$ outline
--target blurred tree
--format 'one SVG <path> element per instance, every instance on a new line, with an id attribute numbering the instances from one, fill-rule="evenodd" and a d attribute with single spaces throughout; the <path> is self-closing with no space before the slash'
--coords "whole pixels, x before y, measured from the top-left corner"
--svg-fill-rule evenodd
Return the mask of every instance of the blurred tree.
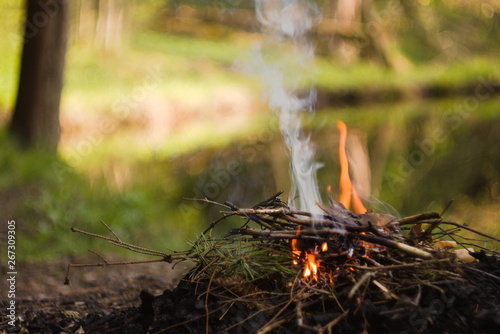
<path id="1" fill-rule="evenodd" d="M 72 39 L 76 40 L 80 43 L 86 43 L 102 50 L 109 51 L 114 51 L 120 46 L 123 38 L 124 24 L 129 18 L 125 18 L 126 12 L 126 7 L 135 7 L 134 3 L 129 3 L 125 4 L 124 0 L 96 0 L 92 1 L 84 0 L 74 0 L 71 20 L 72 34 Z"/>
<path id="2" fill-rule="evenodd" d="M 68 31 L 69 1 L 51 0 L 26 0 L 26 14 L 20 75 L 16 104 L 9 128 L 11 134 L 26 146 L 46 149 L 50 151 L 56 151 L 60 135 L 59 114 L 60 101 L 63 84 L 63 77 Z"/>
<path id="3" fill-rule="evenodd" d="M 397 49 L 397 38 L 393 28 L 389 21 L 384 20 L 379 12 L 375 3 L 373 0 L 362 0 L 362 8 L 363 16 L 362 21 L 364 33 L 368 41 L 366 47 L 361 49 L 361 54 L 362 58 L 371 59 L 378 61 L 386 67 L 401 70 L 408 68 L 411 64 L 402 53 Z"/>
<path id="4" fill-rule="evenodd" d="M 105 50 L 109 50 L 119 46 L 122 38 L 122 34 L 124 11 L 124 4 L 122 0 L 105 0 L 107 1 L 100 0 L 99 3 L 96 27 L 95 45 L 103 47 Z"/>

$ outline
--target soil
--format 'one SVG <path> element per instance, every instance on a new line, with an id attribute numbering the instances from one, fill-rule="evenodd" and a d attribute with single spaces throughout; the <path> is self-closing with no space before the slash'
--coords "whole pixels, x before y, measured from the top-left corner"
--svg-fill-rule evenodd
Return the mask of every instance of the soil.
<path id="1" fill-rule="evenodd" d="M 2 299 L 2 322 L 0 326 L 0 333 L 197 333 L 254 333 L 271 319 L 273 315 L 266 312 L 262 304 L 239 300 L 228 303 L 228 299 L 233 298 L 228 291 L 216 293 L 219 283 L 207 281 L 192 282 L 182 278 L 182 269 L 171 270 L 168 264 L 154 264 L 123 267 L 80 269 L 72 273 L 72 286 L 63 286 L 66 262 L 58 263 L 30 265 L 20 268 L 17 282 L 16 307 L 17 320 L 15 326 L 8 325 L 5 312 L 8 301 Z M 463 273 L 464 282 L 455 282 L 438 287 L 423 283 L 420 287 L 408 287 L 405 297 L 390 303 L 367 299 L 361 309 L 354 310 L 344 317 L 334 311 L 335 305 L 318 305 L 304 308 L 304 326 L 298 328 L 296 317 L 272 329 L 269 333 L 313 333 L 310 328 L 323 326 L 337 317 L 342 318 L 332 331 L 339 333 L 497 333 L 500 329 L 500 260 L 494 259 L 464 266 Z M 261 290 L 278 291 L 283 289 L 270 278 L 258 283 Z M 268 306 L 284 302 L 281 298 L 273 297 L 265 302 Z M 204 293 L 208 287 L 211 292 L 209 299 Z M 292 307 L 286 311 L 293 315 L 296 310 Z"/>
<path id="2" fill-rule="evenodd" d="M 165 263 L 143 264 L 124 266 L 81 268 L 73 269 L 71 273 L 71 285 L 64 285 L 67 263 L 89 263 L 96 260 L 84 259 L 61 259 L 50 263 L 18 264 L 17 270 L 15 299 L 17 321 L 15 326 L 10 326 L 6 311 L 10 301 L 7 297 L 5 280 L 2 275 L 0 304 L 1 312 L 0 333 L 78 333 L 83 332 L 81 324 L 122 310 L 137 307 L 141 304 L 140 291 L 145 290 L 154 295 L 162 294 L 165 289 L 173 289 L 177 284 L 187 267 L 180 265 L 173 270 L 171 265 Z M 2 273 L 9 272 L 5 267 L 0 267 Z"/>

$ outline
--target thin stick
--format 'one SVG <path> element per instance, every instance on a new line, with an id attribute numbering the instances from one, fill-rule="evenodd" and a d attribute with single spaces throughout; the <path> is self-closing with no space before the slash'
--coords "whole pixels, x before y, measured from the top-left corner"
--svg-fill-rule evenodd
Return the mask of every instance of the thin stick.
<path id="1" fill-rule="evenodd" d="M 100 222 L 106 227 L 111 234 L 113 234 L 114 237 L 115 235 L 116 240 L 121 242 L 121 240 L 115 233 L 105 222 L 101 220 Z"/>
<path id="2" fill-rule="evenodd" d="M 299 272 L 293 281 L 292 286 L 290 289 L 289 298 L 287 302 L 276 305 L 276 307 L 284 305 L 273 317 L 256 332 L 258 334 L 264 334 L 270 331 L 284 322 L 288 320 L 289 317 L 286 317 L 286 315 L 279 320 L 277 320 L 284 311 L 294 302 L 295 298 L 294 293 L 296 284 L 299 280 L 298 279 Z"/>
<path id="3" fill-rule="evenodd" d="M 231 216 L 235 215 L 235 213 L 229 213 L 224 215 L 211 223 L 210 226 L 201 234 L 205 234 L 209 231 L 214 228 L 216 224 L 225 219 Z"/>
<path id="4" fill-rule="evenodd" d="M 162 256 L 165 262 L 171 263 L 173 258 L 171 254 L 169 254 L 159 251 L 153 250 L 138 246 L 118 240 L 97 234 L 81 230 L 71 226 L 71 231 L 79 233 L 93 237 L 102 239 L 106 240 L 115 245 L 120 246 L 124 246 L 131 250 L 137 250 L 148 253 L 151 255 Z"/>
<path id="5" fill-rule="evenodd" d="M 279 207 L 277 208 L 237 208 L 237 210 L 231 212 L 240 215 L 245 215 L 243 216 L 252 215 L 260 215 L 258 214 L 267 215 L 278 215 L 276 216 L 291 215 L 296 214 L 299 212 L 285 207 Z M 230 213 L 228 212 L 224 212 L 224 211 L 221 213 Z"/>
<path id="6" fill-rule="evenodd" d="M 393 293 L 385 286 L 382 283 L 375 279 L 373 279 L 372 282 L 375 285 L 383 292 L 386 297 L 392 298 L 398 301 L 399 297 Z"/>
<path id="7" fill-rule="evenodd" d="M 428 213 L 423 213 L 415 215 L 400 219 L 398 221 L 400 225 L 411 224 L 422 221 L 423 220 L 440 218 L 440 214 L 436 212 L 426 212 Z"/>
<path id="8" fill-rule="evenodd" d="M 332 333 L 332 328 L 342 320 L 347 314 L 347 312 L 343 312 L 345 313 L 341 314 L 334 319 L 323 327 L 322 329 L 326 329 L 328 333 Z"/>
<path id="9" fill-rule="evenodd" d="M 471 266 L 469 266 L 466 268 L 475 271 L 492 278 L 497 280 L 500 281 L 500 277 L 497 276 L 487 272 L 485 272 L 479 269 L 475 268 Z"/>
<path id="10" fill-rule="evenodd" d="M 265 334 L 269 332 L 275 328 L 279 326 L 286 321 L 286 319 L 282 319 L 280 320 L 272 322 L 274 323 L 263 325 L 265 326 L 261 328 L 255 333 L 258 334 Z"/>
<path id="11" fill-rule="evenodd" d="M 154 333 L 165 333 L 171 329 L 179 326 L 193 322 L 204 317 L 206 315 L 202 314 L 181 322 L 179 323 L 177 323 L 165 328 L 163 328 L 157 332 Z M 225 304 L 222 304 L 222 305 L 218 307 L 211 311 L 210 310 L 210 314 L 212 314 L 220 310 L 225 307 Z"/>
<path id="12" fill-rule="evenodd" d="M 201 199 L 199 198 L 191 198 L 183 197 L 184 200 L 198 201 L 205 202 L 211 204 L 213 204 L 227 208 L 229 208 L 230 207 L 226 205 L 218 202 L 212 201 L 206 198 Z"/>
<path id="13" fill-rule="evenodd" d="M 68 264 L 67 269 L 66 275 L 64 283 L 65 285 L 69 285 L 70 283 L 70 272 L 71 268 L 86 267 L 102 267 L 118 265 L 124 265 L 143 264 L 148 263 L 165 262 L 164 258 L 159 259 L 149 260 L 129 261 L 107 262 L 100 263 L 78 264 Z"/>
<path id="14" fill-rule="evenodd" d="M 362 284 L 376 274 L 372 273 L 373 272 L 366 272 L 361 278 L 361 279 L 357 281 L 348 294 L 348 298 L 351 299 L 359 288 L 360 288 Z"/>
<path id="15" fill-rule="evenodd" d="M 490 235 L 484 233 L 469 227 L 468 226 L 453 222 L 449 221 L 442 221 L 441 224 L 443 224 L 455 226 L 470 231 L 487 238 L 500 242 L 500 239 Z"/>
<path id="16" fill-rule="evenodd" d="M 108 261 L 103 257 L 105 256 L 103 256 L 97 252 L 90 249 L 88 251 L 98 256 L 104 263 L 108 263 Z"/>
<path id="17" fill-rule="evenodd" d="M 229 332 L 232 329 L 239 326 L 240 325 L 251 319 L 257 315 L 263 312 L 266 312 L 274 309 L 284 304 L 288 303 L 288 301 L 282 303 L 265 308 L 261 308 L 240 321 L 224 329 L 225 332 Z"/>
<path id="18" fill-rule="evenodd" d="M 376 267 L 370 267 L 355 265 L 346 264 L 347 267 L 352 267 L 358 269 L 374 271 L 381 270 L 385 270 L 402 269 L 418 267 L 430 264 L 442 263 L 446 262 L 450 262 L 450 259 L 446 258 L 444 259 L 431 260 L 420 262 L 418 262 L 406 264 L 402 264 L 386 266 Z"/>
<path id="19" fill-rule="evenodd" d="M 451 199 L 444 208 L 441 213 L 440 216 L 443 216 L 445 212 L 449 209 L 454 202 L 454 201 L 455 200 Z"/>
<path id="20" fill-rule="evenodd" d="M 208 283 L 207 290 L 206 289 L 205 303 L 204 308 L 205 306 L 205 311 L 206 315 L 205 320 L 205 333 L 208 334 L 209 334 L 209 313 L 208 302 L 208 298 L 210 294 L 210 288 L 214 277 L 216 272 L 216 270 L 214 270 Z"/>
<path id="21" fill-rule="evenodd" d="M 274 195 L 263 201 L 254 206 L 253 208 L 264 207 L 262 206 L 267 206 L 277 199 L 283 192 L 284 191 L 279 191 Z"/>
<path id="22" fill-rule="evenodd" d="M 462 242 L 459 244 L 465 248 L 468 248 L 464 246 L 472 246 L 497 255 L 500 255 L 500 252 L 492 250 L 482 246 L 476 244 L 470 243 L 464 243 Z"/>
<path id="23" fill-rule="evenodd" d="M 235 301 L 232 301 L 231 303 L 221 316 L 220 318 L 219 316 L 219 321 L 223 321 L 222 320 L 226 315 L 232 307 L 234 305 Z"/>
<path id="24" fill-rule="evenodd" d="M 440 219 L 435 219 L 430 225 L 419 237 L 422 240 L 426 240 L 431 235 L 432 231 L 442 223 L 442 220 Z"/>

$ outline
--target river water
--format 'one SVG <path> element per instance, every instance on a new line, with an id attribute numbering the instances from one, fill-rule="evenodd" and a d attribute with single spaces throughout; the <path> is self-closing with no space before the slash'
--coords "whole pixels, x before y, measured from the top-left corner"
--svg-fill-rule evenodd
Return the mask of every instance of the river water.
<path id="1" fill-rule="evenodd" d="M 338 133 L 336 122 L 342 119 L 349 128 L 348 149 L 351 166 L 350 172 L 367 207 L 372 210 L 404 216 L 429 211 L 442 211 L 451 199 L 456 201 L 452 207 L 459 207 L 487 208 L 498 218 L 500 204 L 500 98 L 492 98 L 481 100 L 461 97 L 447 100 L 417 100 L 394 104 L 363 105 L 352 107 L 319 110 L 305 121 L 304 128 L 311 136 L 311 140 L 316 146 L 316 161 L 324 165 L 318 171 L 318 182 L 323 202 L 330 196 L 337 198 L 339 190 Z M 204 149 L 170 162 L 178 182 L 176 189 L 185 197 L 204 197 L 221 202 L 228 200 L 242 207 L 250 207 L 279 191 L 284 191 L 282 198 L 286 200 L 291 186 L 288 153 L 273 116 L 259 124 L 259 130 L 227 146 L 214 149 Z M 219 208 L 201 205 L 196 208 L 208 211 L 202 215 L 209 220 L 218 215 Z"/>

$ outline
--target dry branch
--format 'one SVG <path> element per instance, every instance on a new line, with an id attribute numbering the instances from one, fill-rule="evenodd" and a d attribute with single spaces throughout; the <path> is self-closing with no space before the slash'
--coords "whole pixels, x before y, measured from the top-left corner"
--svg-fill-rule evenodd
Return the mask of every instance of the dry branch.
<path id="1" fill-rule="evenodd" d="M 159 251 L 135 245 L 122 241 L 108 225 L 102 221 L 101 222 L 115 238 L 112 238 L 105 236 L 81 230 L 71 226 L 71 231 L 89 236 L 91 237 L 105 240 L 115 246 L 124 248 L 136 253 L 158 257 L 160 258 L 149 260 L 127 261 L 121 261 L 109 262 L 100 254 L 91 250 L 90 251 L 98 256 L 103 262 L 79 264 L 68 264 L 66 275 L 64 282 L 65 286 L 70 284 L 70 274 L 71 268 L 88 267 L 100 267 L 122 265 L 128 265 L 149 263 L 164 262 L 171 263 L 176 260 L 185 260 L 186 256 L 185 252 L 181 252 L 174 256 L 174 255 Z"/>

